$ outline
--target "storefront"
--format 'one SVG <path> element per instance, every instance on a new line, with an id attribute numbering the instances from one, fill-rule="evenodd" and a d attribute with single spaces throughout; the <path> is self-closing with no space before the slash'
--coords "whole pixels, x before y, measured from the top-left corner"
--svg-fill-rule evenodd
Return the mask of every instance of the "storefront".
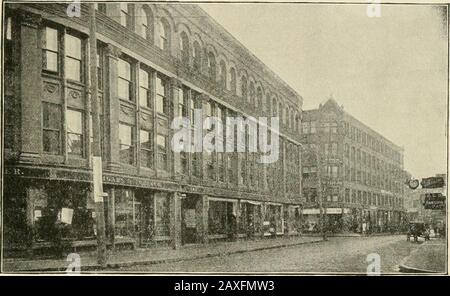
<path id="1" fill-rule="evenodd" d="M 297 234 L 301 232 L 301 211 L 300 206 L 296 205 L 290 205 L 286 207 L 285 208 L 285 215 L 284 213 L 285 221 L 285 233 L 290 234 Z"/>
<path id="2" fill-rule="evenodd" d="M 183 194 L 181 201 L 181 244 L 190 244 L 199 243 L 203 240 L 201 238 L 202 220 L 202 202 L 203 200 L 201 195 L 187 194 Z"/>
<path id="3" fill-rule="evenodd" d="M 237 235 L 237 200 L 232 199 L 220 198 L 208 197 L 208 239 L 212 240 L 232 238 Z"/>
<path id="4" fill-rule="evenodd" d="M 240 207 L 239 212 L 239 223 L 238 228 L 239 236 L 242 237 L 252 238 L 253 237 L 261 236 L 262 232 L 262 206 L 260 202 L 251 201 L 247 200 L 241 200 L 239 204 Z"/>
<path id="5" fill-rule="evenodd" d="M 264 214 L 265 212 L 263 226 L 264 235 L 267 236 L 277 234 L 277 235 L 285 233 L 284 232 L 283 205 L 274 203 L 265 203 L 264 207 L 265 207 Z"/>

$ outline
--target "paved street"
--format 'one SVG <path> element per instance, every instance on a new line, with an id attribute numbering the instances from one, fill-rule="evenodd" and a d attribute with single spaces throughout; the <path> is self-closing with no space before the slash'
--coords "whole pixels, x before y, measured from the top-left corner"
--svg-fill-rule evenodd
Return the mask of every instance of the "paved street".
<path id="1" fill-rule="evenodd" d="M 121 271 L 164 272 L 274 272 L 356 272 L 365 273 L 368 265 L 366 261 L 367 255 L 371 253 L 378 253 L 381 258 L 381 273 L 398 273 L 398 265 L 414 250 L 419 248 L 420 244 L 406 242 L 404 234 L 395 236 L 355 237 L 334 237 L 325 242 L 315 243 L 275 249 L 250 252 L 178 262 L 163 264 L 144 265 L 122 268 Z"/>

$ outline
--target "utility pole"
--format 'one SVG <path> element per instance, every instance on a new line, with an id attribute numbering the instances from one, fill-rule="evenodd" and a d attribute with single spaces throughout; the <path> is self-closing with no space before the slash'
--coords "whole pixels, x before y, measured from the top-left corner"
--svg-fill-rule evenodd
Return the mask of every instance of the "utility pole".
<path id="1" fill-rule="evenodd" d="M 97 239 L 98 259 L 98 263 L 102 268 L 106 267 L 106 253 L 105 230 L 104 204 L 103 199 L 102 176 L 101 141 L 100 140 L 101 136 L 100 131 L 100 118 L 99 114 L 100 109 L 98 97 L 97 57 L 96 19 L 96 15 L 95 4 L 91 3 L 89 6 L 89 41 L 90 55 L 89 66 L 90 74 L 92 115 L 93 147 L 92 145 L 93 173 L 93 188 L 95 208 L 96 227 L 97 231 L 96 235 Z"/>

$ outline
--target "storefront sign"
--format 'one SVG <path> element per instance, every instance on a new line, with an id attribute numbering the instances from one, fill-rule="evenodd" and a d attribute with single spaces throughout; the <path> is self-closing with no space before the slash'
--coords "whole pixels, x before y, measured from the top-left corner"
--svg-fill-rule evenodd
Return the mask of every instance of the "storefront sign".
<path id="1" fill-rule="evenodd" d="M 423 178 L 421 182 L 422 188 L 440 188 L 444 186 L 445 185 L 444 178 L 440 177 L 431 177 L 429 178 Z"/>
<path id="2" fill-rule="evenodd" d="M 73 213 L 73 209 L 67 208 L 62 208 L 61 211 L 61 217 L 60 219 L 62 223 L 69 224 L 69 225 L 72 224 Z"/>
<path id="3" fill-rule="evenodd" d="M 425 209 L 438 210 L 444 210 L 445 208 L 445 203 L 446 197 L 444 196 L 440 193 L 427 193 L 429 194 L 425 194 L 424 207 Z"/>

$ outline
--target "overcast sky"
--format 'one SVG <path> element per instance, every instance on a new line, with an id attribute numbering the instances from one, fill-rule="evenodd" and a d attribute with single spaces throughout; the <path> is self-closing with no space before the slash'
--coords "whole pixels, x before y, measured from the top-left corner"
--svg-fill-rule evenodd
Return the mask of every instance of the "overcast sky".
<path id="1" fill-rule="evenodd" d="M 447 52 L 446 9 L 420 5 L 381 5 L 381 17 L 368 18 L 365 5 L 283 4 L 201 4 L 200 6 L 304 98 L 303 110 L 315 108 L 332 94 L 334 98 L 346 111 L 387 138 L 405 149 L 405 169 L 412 173 L 414 177 L 425 177 L 446 172 L 447 83 Z"/>

